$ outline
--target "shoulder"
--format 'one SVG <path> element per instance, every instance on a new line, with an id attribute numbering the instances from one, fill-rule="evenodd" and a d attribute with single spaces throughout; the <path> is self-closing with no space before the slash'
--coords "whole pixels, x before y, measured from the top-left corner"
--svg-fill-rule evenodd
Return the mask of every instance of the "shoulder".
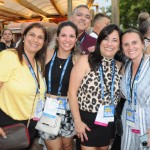
<path id="1" fill-rule="evenodd" d="M 12 50 L 6 49 L 8 50 L 5 50 L 1 52 L 0 53 L 0 69 L 1 67 L 5 68 L 5 70 L 13 69 L 14 68 L 19 64 L 20 64 L 20 63 L 17 52 L 15 51 L 17 50 Z"/>
<path id="2" fill-rule="evenodd" d="M 74 53 L 72 57 L 73 66 L 74 64 L 75 66 L 75 64 L 81 56 L 82 55 L 78 53 Z"/>
<path id="3" fill-rule="evenodd" d="M 80 57 L 76 63 L 75 67 L 77 65 L 81 67 L 89 65 L 88 60 L 88 55 L 89 54 L 85 55 L 80 56 Z"/>
<path id="4" fill-rule="evenodd" d="M 7 49 L 5 50 L 0 53 L 1 58 L 2 57 L 4 57 L 11 58 L 12 61 L 12 58 L 17 57 L 18 57 L 18 53 L 17 53 L 16 49 Z M 9 59 L 9 61 L 10 61 L 10 60 Z"/>
<path id="5" fill-rule="evenodd" d="M 76 63 L 77 65 L 74 66 L 79 66 L 81 68 L 85 68 L 89 69 L 90 67 L 89 68 L 88 56 L 90 55 L 87 54 L 85 55 L 80 56 L 80 57 Z"/>
<path id="6" fill-rule="evenodd" d="M 85 61 L 88 62 L 88 56 L 90 55 L 87 54 L 85 55 L 80 56 L 79 60 L 81 61 Z"/>
<path id="7" fill-rule="evenodd" d="M 0 43 L 0 51 L 7 49 L 6 48 L 6 47 L 5 43 L 1 42 Z"/>
<path id="8" fill-rule="evenodd" d="M 79 73 L 79 74 L 84 76 L 86 74 L 90 71 L 90 67 L 88 61 L 88 55 L 84 55 L 80 56 L 80 57 L 76 63 L 73 68 L 75 74 Z"/>
<path id="9" fill-rule="evenodd" d="M 118 61 L 116 61 L 116 65 L 118 69 L 120 69 L 122 65 L 122 63 Z"/>

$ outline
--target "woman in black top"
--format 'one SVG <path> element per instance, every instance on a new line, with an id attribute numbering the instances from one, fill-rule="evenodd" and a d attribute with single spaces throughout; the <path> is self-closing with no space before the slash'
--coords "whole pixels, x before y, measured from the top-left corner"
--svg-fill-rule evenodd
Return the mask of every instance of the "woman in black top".
<path id="1" fill-rule="evenodd" d="M 8 48 L 14 48 L 15 46 L 13 42 L 13 35 L 11 30 L 9 29 L 4 29 L 2 33 L 2 41 L 0 43 L 0 51 L 4 50 Z"/>
<path id="2" fill-rule="evenodd" d="M 52 109 L 49 107 L 47 107 L 47 104 L 51 106 L 56 112 L 56 113 L 52 115 L 61 117 L 61 124 L 58 135 L 54 135 L 43 132 L 40 132 L 41 138 L 42 140 L 43 138 L 47 148 L 48 149 L 58 149 L 58 150 L 63 148 L 65 150 L 71 150 L 72 148 L 72 144 L 73 136 L 75 135 L 74 128 L 74 124 L 70 110 L 67 98 L 67 95 L 69 83 L 70 73 L 72 69 L 75 60 L 74 59 L 74 54 L 75 44 L 77 40 L 78 31 L 76 26 L 71 22 L 67 21 L 62 23 L 58 26 L 57 35 L 57 42 L 58 46 L 56 49 L 47 51 L 46 67 L 45 74 L 47 86 L 47 97 L 44 110 L 47 108 L 48 112 L 47 113 L 48 116 L 51 116 L 53 112 L 49 111 Z M 58 109 L 52 106 L 52 105 L 52 101 L 58 101 L 59 105 Z M 60 104 L 62 101 L 62 105 Z M 62 109 L 59 108 L 61 107 Z"/>

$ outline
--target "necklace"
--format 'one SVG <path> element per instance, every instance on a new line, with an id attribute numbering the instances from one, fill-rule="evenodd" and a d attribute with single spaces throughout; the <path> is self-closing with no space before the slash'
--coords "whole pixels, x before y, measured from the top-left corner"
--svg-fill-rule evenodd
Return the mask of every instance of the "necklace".
<path id="1" fill-rule="evenodd" d="M 57 57 L 57 59 L 59 63 L 59 67 L 61 70 L 62 66 L 66 60 L 65 58 L 62 62 L 62 59 L 61 59 Z"/>

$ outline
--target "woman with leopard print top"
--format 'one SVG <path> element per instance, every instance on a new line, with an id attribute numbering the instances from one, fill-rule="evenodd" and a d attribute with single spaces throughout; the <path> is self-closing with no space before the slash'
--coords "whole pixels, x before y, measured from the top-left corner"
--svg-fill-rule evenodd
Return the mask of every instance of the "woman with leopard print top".
<path id="1" fill-rule="evenodd" d="M 75 124 L 75 128 L 77 135 L 81 142 L 82 149 L 86 150 L 90 147 L 93 150 L 107 150 L 111 139 L 114 138 L 115 133 L 114 120 L 114 111 L 116 106 L 120 99 L 120 86 L 121 74 L 119 73 L 120 63 L 116 60 L 114 58 L 118 52 L 122 52 L 120 49 L 120 43 L 121 31 L 117 25 L 112 24 L 105 27 L 101 32 L 98 37 L 96 46 L 95 51 L 88 55 L 81 56 L 81 57 L 77 62 L 73 69 L 71 74 L 70 81 L 68 96 L 69 96 L 69 101 Z"/>

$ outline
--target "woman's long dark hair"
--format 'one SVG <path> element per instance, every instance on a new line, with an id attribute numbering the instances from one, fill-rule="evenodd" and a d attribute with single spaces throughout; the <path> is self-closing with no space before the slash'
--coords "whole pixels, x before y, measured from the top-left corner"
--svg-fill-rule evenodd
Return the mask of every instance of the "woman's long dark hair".
<path id="1" fill-rule="evenodd" d="M 33 28 L 38 28 L 42 30 L 44 34 L 44 44 L 42 48 L 37 52 L 35 56 L 35 60 L 39 62 L 41 66 L 41 70 L 44 77 L 45 65 L 45 61 L 47 46 L 47 32 L 45 28 L 42 24 L 38 23 L 33 23 L 26 27 L 26 29 L 25 29 L 20 42 L 17 48 L 16 47 L 18 55 L 18 56 L 21 63 L 22 63 L 23 59 L 24 47 L 24 36 L 26 36 L 29 31 Z"/>
<path id="2" fill-rule="evenodd" d="M 89 54 L 89 58 L 88 59 L 91 70 L 95 70 L 93 71 L 97 70 L 97 69 L 102 62 L 102 59 L 103 57 L 100 52 L 100 46 L 102 41 L 115 30 L 117 31 L 119 35 L 120 45 L 121 47 L 121 40 L 122 32 L 120 28 L 116 25 L 115 24 L 111 24 L 107 26 L 103 28 L 103 29 L 100 33 L 98 37 L 95 49 L 95 51 Z M 118 60 L 121 58 L 117 56 L 121 54 L 120 53 L 122 54 L 122 50 L 120 47 L 120 49 L 115 55 L 115 59 Z"/>

